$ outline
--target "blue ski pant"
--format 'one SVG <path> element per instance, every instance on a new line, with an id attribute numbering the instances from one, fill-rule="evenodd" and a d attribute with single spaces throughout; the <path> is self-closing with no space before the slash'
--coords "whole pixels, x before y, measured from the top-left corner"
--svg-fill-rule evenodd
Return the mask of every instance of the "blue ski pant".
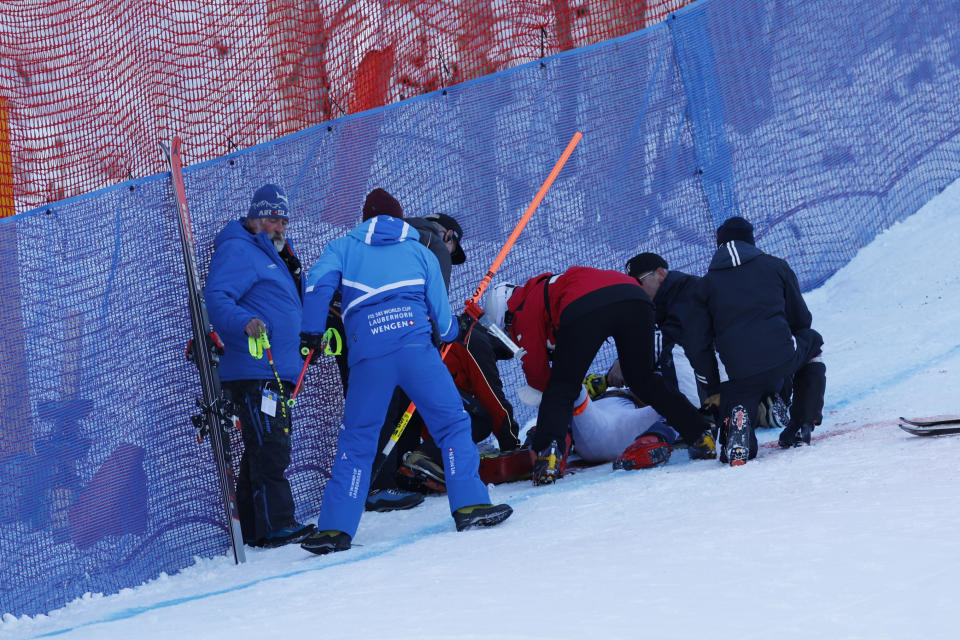
<path id="1" fill-rule="evenodd" d="M 372 465 L 377 453 L 378 438 L 394 389 L 399 386 L 415 404 L 442 453 L 448 498 L 451 512 L 461 507 L 491 502 L 486 486 L 479 477 L 479 452 L 471 437 L 471 423 L 452 378 L 434 346 L 427 344 L 408 345 L 382 357 L 361 360 L 351 366 L 344 415 L 344 425 L 338 437 L 338 447 L 330 479 L 325 488 L 317 528 L 321 530 L 338 530 L 354 536 L 364 509 L 370 483 Z"/>

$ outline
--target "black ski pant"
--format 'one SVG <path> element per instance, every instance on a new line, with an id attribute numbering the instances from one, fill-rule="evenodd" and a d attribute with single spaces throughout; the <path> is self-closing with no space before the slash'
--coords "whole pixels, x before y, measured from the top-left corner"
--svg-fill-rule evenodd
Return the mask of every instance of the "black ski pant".
<path id="1" fill-rule="evenodd" d="M 733 378 L 721 384 L 721 417 L 726 420 L 739 405 L 748 412 L 751 428 L 756 428 L 759 403 L 764 396 L 771 393 L 783 393 L 783 389 L 792 387 L 792 395 L 790 428 L 796 428 L 805 423 L 820 424 L 822 417 L 823 400 L 825 389 L 825 365 L 821 362 L 811 360 L 820 355 L 823 341 L 819 333 L 811 329 L 804 329 L 795 334 L 796 350 L 793 358 L 775 368 L 750 376 Z M 751 435 L 750 457 L 755 457 L 757 448 L 755 436 Z M 725 435 L 721 430 L 721 442 L 725 442 Z"/>
<path id="2" fill-rule="evenodd" d="M 237 476 L 236 497 L 244 544 L 254 544 L 266 538 L 270 533 L 295 525 L 295 508 L 290 486 L 284 474 L 291 460 L 291 408 L 287 406 L 285 414 L 278 400 L 275 417 L 260 411 L 264 387 L 277 393 L 276 381 L 244 380 L 223 382 L 222 386 L 228 399 L 232 401 L 241 423 L 244 448 Z M 289 394 L 295 386 L 289 382 L 283 381 L 284 393 Z"/>
<path id="3" fill-rule="evenodd" d="M 823 339 L 819 333 L 811 329 L 805 329 L 798 332 L 795 336 L 797 350 L 794 360 L 794 373 L 792 378 L 793 396 L 790 408 L 790 427 L 797 428 L 806 423 L 821 425 L 826 381 L 826 369 L 824 363 L 818 360 L 822 350 Z"/>
<path id="4" fill-rule="evenodd" d="M 662 350 L 658 344 L 657 347 L 660 353 L 655 366 L 656 373 L 662 377 L 669 387 L 673 388 L 679 391 L 679 384 L 672 351 L 675 345 L 668 341 L 662 341 Z M 701 404 L 710 396 L 707 386 L 698 379 L 695 381 L 699 399 Z M 658 332 L 657 341 L 662 340 L 662 332 Z"/>
<path id="5" fill-rule="evenodd" d="M 570 321 L 562 318 L 555 334 L 556 344 L 552 358 L 551 374 L 539 406 L 537 426 L 530 446 L 537 451 L 544 449 L 554 439 L 562 444 L 572 418 L 573 407 L 580 392 L 582 382 L 601 346 L 609 337 L 614 339 L 625 383 L 636 396 L 659 412 L 688 444 L 694 444 L 709 426 L 706 420 L 682 393 L 668 385 L 661 376 L 654 374 L 654 313 L 650 304 L 642 300 L 625 300 L 600 305 Z"/>
<path id="6" fill-rule="evenodd" d="M 494 395 L 505 409 L 510 425 L 492 425 L 492 419 L 475 398 L 470 404 L 465 397 L 465 406 L 474 424 L 474 441 L 479 442 L 493 431 L 496 437 L 501 451 L 508 451 L 518 448 L 520 444 L 518 437 L 519 426 L 514 417 L 514 409 L 504 393 L 502 380 L 497 366 L 497 360 L 513 358 L 513 354 L 495 337 L 491 335 L 480 325 L 476 324 L 470 334 L 469 341 L 465 343 L 469 352 L 476 362 Z M 490 430 L 479 436 L 476 423 L 483 415 L 490 424 Z"/>
<path id="7" fill-rule="evenodd" d="M 731 418 L 733 413 L 738 407 L 742 407 L 748 414 L 750 438 L 749 449 L 749 459 L 755 458 L 758 451 L 758 445 L 755 433 L 758 417 L 758 410 L 761 399 L 768 394 L 781 391 L 785 378 L 793 372 L 793 360 L 789 360 L 781 365 L 769 370 L 750 376 L 735 378 L 721 383 L 721 396 L 720 413 L 721 419 L 719 440 L 721 444 L 726 444 L 726 421 Z"/>

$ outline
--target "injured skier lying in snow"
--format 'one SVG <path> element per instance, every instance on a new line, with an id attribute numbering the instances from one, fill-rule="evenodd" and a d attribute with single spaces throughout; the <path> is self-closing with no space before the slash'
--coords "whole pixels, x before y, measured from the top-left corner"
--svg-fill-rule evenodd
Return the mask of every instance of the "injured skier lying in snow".
<path id="1" fill-rule="evenodd" d="M 678 433 L 651 407 L 647 406 L 627 389 L 611 388 L 591 399 L 586 388 L 582 388 L 574 408 L 572 426 L 574 450 L 580 457 L 589 462 L 613 461 L 614 469 L 648 468 L 669 461 L 672 446 L 678 438 Z"/>

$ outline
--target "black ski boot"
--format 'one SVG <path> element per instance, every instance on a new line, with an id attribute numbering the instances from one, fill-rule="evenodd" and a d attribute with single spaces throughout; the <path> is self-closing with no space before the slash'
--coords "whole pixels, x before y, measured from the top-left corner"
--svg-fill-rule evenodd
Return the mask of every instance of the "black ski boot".
<path id="1" fill-rule="evenodd" d="M 799 427 L 788 427 L 779 435 L 779 446 L 782 448 L 789 448 L 810 445 L 812 433 L 815 426 L 811 423 L 804 423 Z"/>
<path id="2" fill-rule="evenodd" d="M 512 508 L 506 504 L 494 505 L 487 504 L 463 507 L 454 511 L 453 516 L 457 530 L 462 531 L 481 526 L 494 526 L 499 524 L 508 518 L 513 512 Z"/>
<path id="3" fill-rule="evenodd" d="M 565 452 L 557 441 L 553 440 L 543 449 L 537 452 L 533 467 L 532 476 L 533 484 L 537 486 L 551 484 L 563 477 Z"/>
<path id="4" fill-rule="evenodd" d="M 317 555 L 323 555 L 328 553 L 347 550 L 351 548 L 351 537 L 344 532 L 333 530 L 319 531 L 305 538 L 301 543 L 301 548 Z"/>
<path id="5" fill-rule="evenodd" d="M 257 546 L 265 548 L 273 548 L 289 544 L 300 542 L 315 531 L 315 526 L 311 524 L 304 525 L 299 523 L 295 523 L 292 526 L 272 532 L 257 544 L 250 546 Z"/>

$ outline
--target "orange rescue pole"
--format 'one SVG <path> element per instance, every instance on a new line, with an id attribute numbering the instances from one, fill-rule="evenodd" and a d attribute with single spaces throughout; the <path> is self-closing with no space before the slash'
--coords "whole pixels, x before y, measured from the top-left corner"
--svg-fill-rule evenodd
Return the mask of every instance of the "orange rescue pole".
<path id="1" fill-rule="evenodd" d="M 469 300 L 465 302 L 466 311 L 475 318 L 482 316 L 482 311 L 477 304 L 508 253 L 538 207 L 582 137 L 582 132 L 576 131 L 565 149 L 496 257 Z M 384 463 L 404 431 L 416 409 L 415 403 L 411 402 L 397 424 L 393 432 L 375 461 L 371 478 L 371 483 L 376 479 Z M 446 356 L 449 346 L 445 344 L 440 354 L 442 358 Z M 512 349 L 516 355 L 519 351 Z"/>

